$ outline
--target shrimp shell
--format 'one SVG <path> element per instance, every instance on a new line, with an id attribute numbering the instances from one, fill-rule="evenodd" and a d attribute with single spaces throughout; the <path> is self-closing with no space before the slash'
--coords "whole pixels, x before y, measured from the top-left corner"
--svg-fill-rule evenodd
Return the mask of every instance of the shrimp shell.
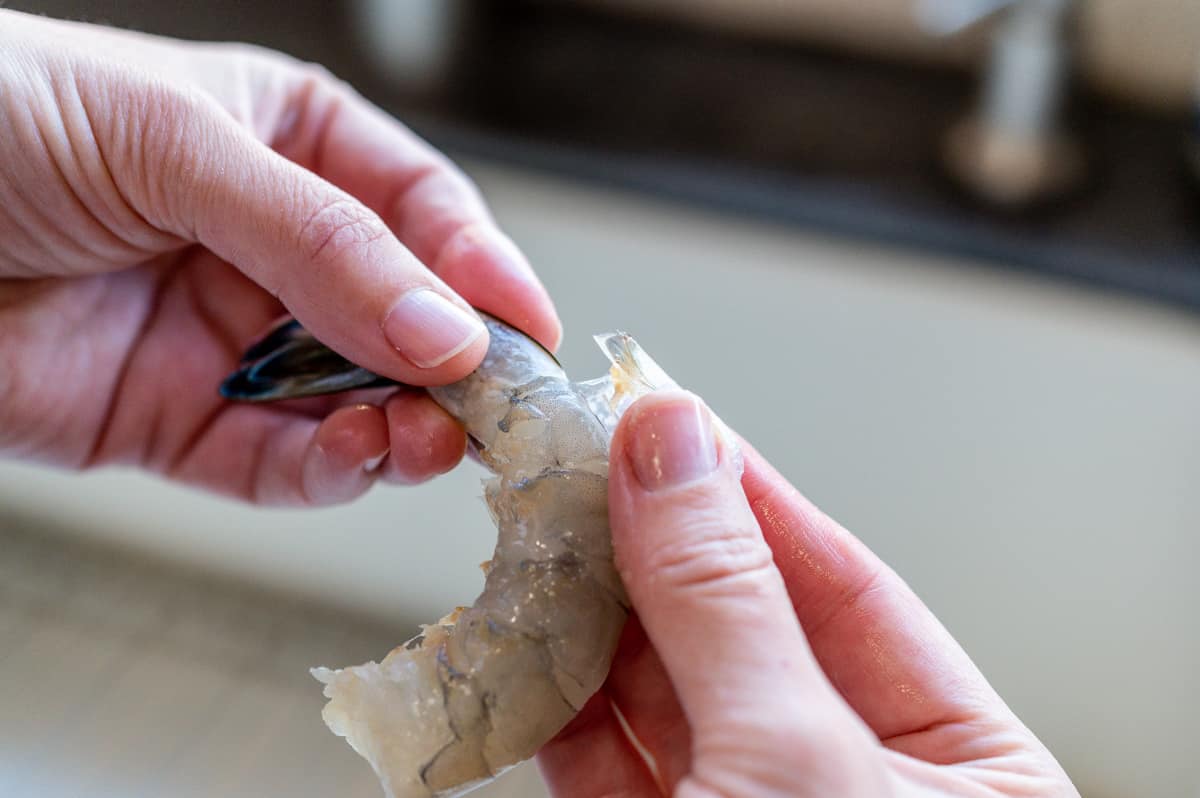
<path id="1" fill-rule="evenodd" d="M 472 606 L 456 610 L 377 662 L 340 669 L 316 668 L 312 674 L 325 684 L 324 722 L 372 764 L 390 798 L 439 798 L 464 794 L 531 756 L 558 732 L 604 683 L 628 610 L 627 598 L 613 563 L 607 508 L 608 449 L 613 427 L 625 407 L 644 392 L 675 385 L 631 339 L 620 332 L 596 338 L 614 365 L 610 377 L 572 384 L 554 358 L 513 328 L 488 317 L 491 344 L 481 368 L 457 384 L 429 390 L 434 399 L 464 424 L 494 476 L 485 483 L 485 499 L 500 533 L 483 590 Z"/>

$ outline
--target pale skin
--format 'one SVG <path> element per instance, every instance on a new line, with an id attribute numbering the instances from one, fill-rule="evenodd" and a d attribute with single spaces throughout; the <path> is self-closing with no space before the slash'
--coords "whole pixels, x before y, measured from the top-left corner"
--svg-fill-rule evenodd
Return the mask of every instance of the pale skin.
<path id="1" fill-rule="evenodd" d="M 673 796 L 680 798 L 730 798 L 744 796 L 983 798 L 1078 798 L 1078 793 L 1051 754 L 1005 705 L 956 642 L 905 583 L 858 540 L 810 503 L 743 440 L 744 474 L 739 477 L 731 451 L 713 435 L 708 409 L 690 393 L 650 394 L 624 416 L 611 445 L 609 506 L 616 561 L 638 617 L 628 625 L 605 686 L 574 721 L 539 754 L 539 764 L 554 796 L 577 798 Z M 649 768 L 620 725 L 618 711 L 655 764 Z"/>
<path id="2" fill-rule="evenodd" d="M 487 349 L 487 335 L 470 306 L 502 316 L 553 349 L 561 333 L 553 305 L 524 257 L 498 229 L 474 186 L 450 161 L 319 68 L 259 49 L 235 45 L 195 45 L 0 11 L 0 447 L 0 452 L 80 469 L 108 463 L 136 464 L 176 479 L 265 504 L 329 504 L 357 497 L 379 478 L 412 483 L 453 468 L 465 450 L 464 432 L 423 393 L 403 392 L 369 405 L 346 399 L 254 408 L 222 401 L 215 389 L 254 336 L 289 311 L 330 345 L 376 372 L 415 386 L 446 383 L 471 373 Z M 415 295 L 425 311 L 431 294 L 453 307 L 446 325 L 426 312 L 386 335 L 396 308 Z"/>
<path id="3" fill-rule="evenodd" d="M 120 462 L 263 505 L 325 505 L 352 500 L 379 480 L 414 483 L 451 469 L 466 449 L 463 430 L 421 392 L 405 391 L 259 407 L 224 403 L 214 389 L 248 343 L 282 313 L 290 313 L 340 353 L 379 373 L 413 385 L 448 384 L 476 368 L 488 345 L 471 307 L 499 315 L 553 350 L 562 334 L 552 303 L 524 257 L 497 226 L 473 185 L 450 161 L 319 68 L 246 46 L 189 44 L 0 11 L 0 455 L 79 469 Z M 806 501 L 748 447 L 740 481 L 729 448 L 713 443 L 707 409 L 688 393 L 643 398 L 624 419 L 613 443 L 610 509 L 618 562 L 638 617 L 629 626 L 606 687 L 538 758 L 552 792 L 562 796 L 1053 796 L 1078 796 L 1052 756 L 1003 704 L 951 637 L 899 578 L 852 536 Z M 621 730 L 618 709 L 656 762 L 650 769 Z"/>

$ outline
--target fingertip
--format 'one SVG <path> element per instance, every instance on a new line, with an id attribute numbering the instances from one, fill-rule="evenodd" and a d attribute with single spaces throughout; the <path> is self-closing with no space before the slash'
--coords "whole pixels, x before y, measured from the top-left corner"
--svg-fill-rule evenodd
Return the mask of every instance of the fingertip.
<path id="1" fill-rule="evenodd" d="M 432 269 L 471 304 L 500 318 L 525 332 L 551 351 L 556 351 L 562 340 L 562 325 L 550 296 L 525 256 L 511 239 L 489 222 L 474 222 L 457 230 L 442 247 Z"/>
<path id="2" fill-rule="evenodd" d="M 360 465 L 369 460 L 376 460 L 386 452 L 388 447 L 388 433 L 385 416 L 381 408 L 367 404 L 358 404 L 341 408 L 330 414 L 318 428 L 313 441 L 328 454 L 332 463 L 341 467 L 348 467 Z"/>
<path id="3" fill-rule="evenodd" d="M 625 551 L 626 546 L 636 548 L 645 543 L 637 538 L 637 520 L 643 512 L 648 492 L 636 473 L 633 453 L 642 436 L 654 434 L 646 420 L 660 409 L 681 403 L 688 404 L 692 402 L 692 394 L 679 390 L 669 390 L 651 393 L 636 400 L 619 419 L 610 444 L 610 470 L 609 501 L 612 531 L 618 564 L 630 558 Z M 629 579 L 633 574 L 622 572 L 623 578 Z"/>
<path id="4" fill-rule="evenodd" d="M 400 392 L 389 399 L 384 406 L 390 443 L 390 452 L 382 472 L 384 480 L 394 484 L 411 485 L 418 484 L 453 469 L 465 454 L 467 445 L 466 435 L 461 426 L 444 410 L 425 395 L 412 392 Z"/>
<path id="5" fill-rule="evenodd" d="M 317 427 L 304 458 L 301 477 L 304 496 L 314 505 L 328 505 L 350 501 L 365 492 L 373 483 L 388 452 L 389 442 L 386 416 L 381 408 L 369 405 L 358 405 L 339 409 L 328 417 Z"/>
<path id="6" fill-rule="evenodd" d="M 713 418 L 699 398 L 685 390 L 666 390 L 641 397 L 624 414 L 614 435 L 610 458 L 610 520 L 617 564 L 632 594 L 658 590 L 666 575 L 648 564 L 659 559 L 671 559 L 662 553 L 684 549 L 706 537 L 724 537 L 739 530 L 752 539 L 756 530 L 740 529 L 754 523 L 736 475 L 729 467 L 731 458 L 718 447 Z"/>
<path id="7" fill-rule="evenodd" d="M 527 315 L 517 324 L 518 328 L 526 332 L 551 353 L 556 354 L 561 346 L 564 333 L 564 329 L 555 306 L 547 293 L 542 289 L 541 300 L 535 310 Z"/>

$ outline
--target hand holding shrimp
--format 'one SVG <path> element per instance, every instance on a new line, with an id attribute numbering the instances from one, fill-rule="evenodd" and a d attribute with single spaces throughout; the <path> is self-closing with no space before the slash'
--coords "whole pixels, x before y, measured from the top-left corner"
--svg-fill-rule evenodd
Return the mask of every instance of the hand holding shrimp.
<path id="1" fill-rule="evenodd" d="M 421 392 L 401 392 L 374 406 L 320 401 L 279 406 L 249 406 L 226 403 L 212 390 L 246 341 L 287 311 L 362 365 L 411 384 L 430 385 L 461 379 L 477 366 L 487 348 L 486 332 L 471 307 L 498 312 L 553 349 L 560 333 L 555 311 L 527 261 L 497 227 L 475 187 L 448 159 L 323 70 L 262 48 L 173 40 L 0 10 L 0 453 L 77 469 L 113 463 L 137 465 L 177 480 L 263 504 L 322 505 L 351 500 L 380 479 L 412 484 L 455 466 L 466 447 L 462 428 Z"/>
<path id="2" fill-rule="evenodd" d="M 488 316 L 490 347 L 479 369 L 461 382 L 429 389 L 430 395 L 465 426 L 484 463 L 496 474 L 484 492 L 500 534 L 483 591 L 470 607 L 462 607 L 380 661 L 336 670 L 317 668 L 313 674 L 326 685 L 325 721 L 371 763 L 391 798 L 459 795 L 532 755 L 578 711 L 603 682 L 627 614 L 627 600 L 613 564 L 607 513 L 608 443 L 617 415 L 637 395 L 672 382 L 627 335 L 612 334 L 598 339 L 614 366 L 610 378 L 572 384 L 552 356 L 523 334 Z M 382 378 L 334 354 L 295 323 L 285 323 L 253 347 L 221 389 L 229 397 L 256 402 L 378 385 Z"/>
<path id="3" fill-rule="evenodd" d="M 554 796 L 578 798 L 673 795 L 677 798 L 947 796 L 1077 798 L 1078 794 L 1052 756 L 1009 710 L 938 621 L 900 579 L 857 540 L 809 503 L 756 453 L 743 444 L 744 476 L 731 466 L 706 408 L 689 394 L 669 393 L 643 398 L 628 411 L 614 435 L 610 468 L 610 519 L 618 568 L 640 621 L 628 624 L 606 684 L 578 717 L 539 754 L 539 763 Z M 655 763 L 648 767 L 620 726 L 618 710 Z"/>
<path id="4" fill-rule="evenodd" d="M 653 393 L 628 409 L 607 452 L 606 412 L 564 379 L 549 357 L 505 325 L 490 319 L 492 348 L 479 371 L 463 382 L 430 391 L 450 413 L 464 422 L 497 476 L 487 493 L 501 536 L 484 591 L 472 607 L 448 617 L 377 664 L 317 673 L 327 684 L 326 720 L 372 763 L 396 798 L 458 794 L 530 754 L 582 707 L 582 712 L 538 755 L 551 790 L 562 796 L 921 795 L 1078 795 L 1051 755 L 1003 704 L 962 651 L 904 584 L 857 541 L 805 501 L 752 451 L 744 461 L 732 434 L 688 393 Z M 372 381 L 375 376 L 335 357 L 314 358 L 315 339 L 300 338 L 298 363 L 321 363 L 319 375 L 287 370 L 288 351 L 245 364 L 232 383 L 252 395 Z M 627 386 L 633 395 L 674 384 L 629 339 L 605 339 L 614 363 L 614 387 Z M 625 616 L 626 590 L 644 625 L 630 624 L 604 687 L 598 692 Z M 617 718 L 619 713 L 650 758 L 647 764 Z"/>

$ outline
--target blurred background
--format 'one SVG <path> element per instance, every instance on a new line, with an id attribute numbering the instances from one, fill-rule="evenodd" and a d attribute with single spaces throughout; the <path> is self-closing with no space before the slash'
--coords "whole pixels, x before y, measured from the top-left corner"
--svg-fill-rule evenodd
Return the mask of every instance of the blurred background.
<path id="1" fill-rule="evenodd" d="M 800 488 L 890 562 L 941 617 L 1012 706 L 1059 757 L 1086 798 L 1200 797 L 1196 726 L 1200 694 L 1200 162 L 1200 5 L 1193 0 L 837 0 L 293 1 L 17 0 L 8 7 L 188 38 L 255 41 L 324 64 L 455 157 L 480 184 L 498 217 L 545 277 L 568 327 L 562 359 L 576 376 L 603 370 L 589 334 L 616 327 L 632 331 L 668 369 L 764 451 Z M 347 509 L 307 512 L 253 510 L 122 471 L 77 476 L 0 463 L 0 796 L 378 796 L 371 770 L 320 724 L 321 693 L 305 669 L 375 658 L 478 590 L 493 538 L 472 465 L 421 489 L 380 489 Z M 534 768 L 519 768 L 479 795 L 542 795 Z"/>

